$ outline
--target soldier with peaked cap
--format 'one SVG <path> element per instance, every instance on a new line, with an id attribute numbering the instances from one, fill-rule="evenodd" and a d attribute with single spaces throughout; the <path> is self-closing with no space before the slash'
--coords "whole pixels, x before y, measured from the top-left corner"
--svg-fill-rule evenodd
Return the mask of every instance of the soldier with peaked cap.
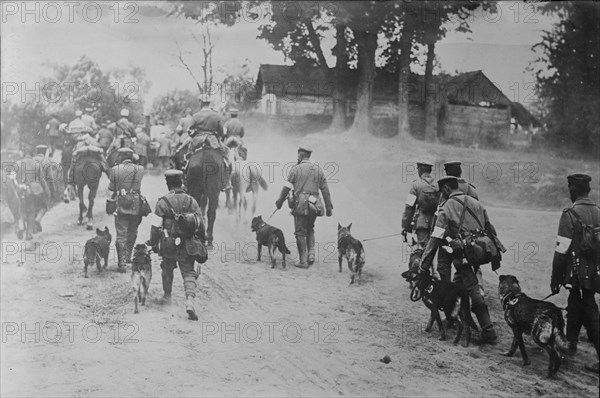
<path id="1" fill-rule="evenodd" d="M 299 262 L 294 265 L 299 268 L 308 268 L 315 262 L 315 237 L 314 224 L 317 217 L 325 213 L 329 218 L 332 214 L 333 207 L 325 174 L 320 166 L 310 161 L 312 150 L 306 147 L 299 147 L 298 152 L 298 163 L 291 168 L 286 182 L 276 203 L 277 210 L 281 208 L 290 191 L 293 190 L 294 205 L 292 211 L 294 218 L 296 241 L 299 253 Z M 320 190 L 322 198 L 319 194 Z"/>
<path id="2" fill-rule="evenodd" d="M 559 292 L 562 285 L 569 290 L 567 310 L 567 319 L 566 336 L 572 353 L 576 352 L 581 326 L 585 326 L 589 340 L 593 343 L 598 356 L 599 353 L 600 318 L 595 296 L 600 291 L 600 252 L 600 247 L 586 249 L 583 237 L 584 225 L 600 228 L 600 207 L 589 198 L 591 176 L 586 174 L 578 173 L 567 176 L 567 180 L 570 198 L 574 205 L 563 210 L 559 223 L 556 246 L 552 266 L 551 289 L 554 294 Z M 598 374 L 599 365 L 597 360 L 595 364 L 585 365 L 587 369 Z"/>
<path id="3" fill-rule="evenodd" d="M 210 148 L 219 150 L 222 156 L 226 172 L 224 181 L 222 181 L 222 190 L 232 189 L 229 181 L 231 173 L 231 165 L 228 160 L 228 155 L 229 149 L 222 143 L 223 137 L 223 123 L 220 114 L 210 107 L 211 103 L 207 95 L 202 95 L 198 98 L 202 106 L 201 110 L 193 115 L 193 122 L 188 131 L 191 138 L 187 154 L 188 161 L 192 153 L 201 148 Z"/>
<path id="4" fill-rule="evenodd" d="M 26 234 L 26 240 L 32 240 L 34 233 L 41 232 L 41 219 L 47 210 L 50 196 L 50 192 L 46 182 L 42 175 L 42 171 L 41 164 L 32 157 L 32 153 L 36 150 L 32 148 L 26 148 L 23 158 L 18 163 L 17 181 L 21 199 L 20 204 L 24 227 Z M 18 235 L 22 235 L 22 230 L 20 230 Z"/>
<path id="5" fill-rule="evenodd" d="M 171 299 L 174 269 L 179 267 L 182 275 L 186 301 L 186 311 L 190 320 L 198 320 L 195 305 L 196 291 L 197 287 L 196 283 L 199 273 L 194 269 L 195 262 L 204 263 L 207 259 L 203 245 L 206 239 L 204 225 L 201 210 L 194 198 L 186 193 L 182 185 L 183 181 L 183 171 L 170 169 L 164 173 L 169 192 L 158 200 L 153 214 L 150 240 L 145 243 L 162 257 L 161 267 L 162 271 L 162 280 L 164 295 L 161 303 L 170 303 Z M 194 236 L 187 238 L 173 237 L 172 230 L 175 214 L 194 213 L 198 222 Z"/>
<path id="6" fill-rule="evenodd" d="M 117 252 L 118 266 L 118 271 L 124 274 L 126 265 L 131 262 L 131 255 L 137 238 L 138 228 L 142 220 L 139 203 L 134 203 L 133 195 L 141 193 L 141 183 L 143 178 L 144 168 L 134 163 L 134 152 L 128 148 L 118 148 L 119 164 L 112 167 L 110 174 L 109 188 L 113 193 L 111 197 L 117 201 L 117 208 L 115 219 L 116 238 L 115 243 Z"/>
<path id="7" fill-rule="evenodd" d="M 418 179 L 414 180 L 405 203 L 405 208 L 402 219 L 402 233 L 406 240 L 406 234 L 414 232 L 416 234 L 418 244 L 423 248 L 425 247 L 429 238 L 432 227 L 431 223 L 439 201 L 439 193 L 437 185 L 431 175 L 433 164 L 426 162 L 417 162 Z"/>
<path id="8" fill-rule="evenodd" d="M 438 210 L 438 215 L 433 231 L 422 256 L 419 268 L 422 273 L 432 267 L 433 259 L 437 250 L 443 245 L 447 237 L 454 239 L 460 237 L 463 233 L 484 227 L 487 231 L 491 224 L 486 211 L 476 199 L 468 196 L 459 189 L 459 182 L 456 177 L 450 176 L 438 180 L 438 185 L 440 190 L 442 202 Z M 496 344 L 497 336 L 491 321 L 487 305 L 478 285 L 478 281 L 473 268 L 464 257 L 454 258 L 453 263 L 456 271 L 453 281 L 462 285 L 469 293 L 471 300 L 471 310 L 475 313 L 481 328 L 481 343 Z M 464 213 L 464 219 L 460 219 Z M 432 274 L 436 275 L 434 269 Z"/>
<path id="9" fill-rule="evenodd" d="M 98 128 L 94 118 L 92 115 L 93 109 L 88 107 L 89 108 L 85 108 L 85 113 L 82 114 L 81 117 L 82 122 L 92 131 L 94 131 Z"/>
<path id="10" fill-rule="evenodd" d="M 462 170 L 460 161 L 450 161 L 443 164 L 447 176 L 453 176 L 457 178 L 459 186 L 459 190 L 469 196 L 477 200 L 479 200 L 478 192 L 473 184 L 469 183 L 462 178 Z M 452 255 L 441 249 L 438 253 L 438 257 L 437 270 L 440 276 L 441 280 L 447 281 L 451 281 L 452 265 Z M 483 284 L 481 270 L 480 268 L 477 272 L 478 281 L 483 295 Z"/>
<path id="11" fill-rule="evenodd" d="M 230 112 L 231 119 L 226 122 L 224 126 L 224 134 L 225 140 L 231 137 L 236 137 L 240 139 L 244 137 L 245 132 L 244 127 L 238 117 L 238 109 L 232 108 Z"/>

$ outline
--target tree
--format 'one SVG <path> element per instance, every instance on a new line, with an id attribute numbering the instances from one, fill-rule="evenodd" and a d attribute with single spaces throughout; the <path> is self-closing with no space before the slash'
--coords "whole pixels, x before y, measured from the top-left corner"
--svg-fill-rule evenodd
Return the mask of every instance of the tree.
<path id="1" fill-rule="evenodd" d="M 164 123 L 173 122 L 177 123 L 188 108 L 194 110 L 197 106 L 197 99 L 195 94 L 188 90 L 181 90 L 175 89 L 155 99 L 152 106 L 152 113 L 156 119 L 160 119 L 166 122 Z"/>
<path id="2" fill-rule="evenodd" d="M 600 81 L 600 27 L 598 23 L 600 16 L 600 4 L 591 2 L 574 2 L 556 3 L 552 2 L 541 8 L 543 13 L 557 15 L 561 19 L 551 30 L 544 33 L 542 41 L 533 47 L 542 51 L 541 57 L 531 67 L 536 70 L 536 78 L 540 97 L 548 106 L 548 114 L 545 120 L 548 140 L 552 143 L 561 147 L 562 151 L 569 150 L 592 155 L 597 159 L 600 154 Z"/>

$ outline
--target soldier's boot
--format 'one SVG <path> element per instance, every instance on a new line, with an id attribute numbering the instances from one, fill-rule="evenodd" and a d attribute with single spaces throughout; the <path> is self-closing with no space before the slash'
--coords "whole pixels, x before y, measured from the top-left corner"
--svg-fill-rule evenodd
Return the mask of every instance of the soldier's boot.
<path id="1" fill-rule="evenodd" d="M 295 262 L 295 267 L 304 269 L 308 268 L 307 259 L 307 241 L 305 236 L 297 236 L 296 241 L 298 249 L 299 256 L 299 260 L 296 264 Z"/>
<path id="2" fill-rule="evenodd" d="M 472 312 L 476 315 L 478 322 L 480 326 L 481 332 L 480 344 L 488 344 L 493 345 L 497 344 L 498 338 L 493 326 L 489 313 L 487 305 L 484 303 L 476 305 L 472 306 Z"/>
<path id="3" fill-rule="evenodd" d="M 315 234 L 314 230 L 308 232 L 306 239 L 308 252 L 307 259 L 308 266 L 312 266 L 314 264 L 315 260 Z"/>
<path id="4" fill-rule="evenodd" d="M 188 319 L 191 320 L 197 321 L 198 319 L 195 308 L 195 297 L 191 295 L 187 295 L 186 298 L 186 311 L 188 315 Z"/>
<path id="5" fill-rule="evenodd" d="M 116 245 L 118 267 L 117 271 L 120 273 L 124 273 L 126 272 L 125 261 L 126 249 L 124 244 L 120 242 L 117 242 Z"/>

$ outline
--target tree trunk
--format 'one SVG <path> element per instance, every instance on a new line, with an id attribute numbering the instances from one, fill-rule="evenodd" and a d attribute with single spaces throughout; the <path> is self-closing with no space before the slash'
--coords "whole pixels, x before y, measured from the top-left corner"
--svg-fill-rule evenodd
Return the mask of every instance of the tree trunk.
<path id="1" fill-rule="evenodd" d="M 433 72 L 433 63 L 435 55 L 435 42 L 428 43 L 428 49 L 424 80 L 425 92 L 425 139 L 429 141 L 437 141 L 437 116 L 435 112 L 436 102 L 436 89 L 432 74 Z"/>
<path id="2" fill-rule="evenodd" d="M 343 131 L 346 127 L 346 94 L 344 86 L 345 83 L 343 77 L 345 72 L 348 67 L 348 56 L 346 49 L 345 25 L 338 23 L 336 26 L 336 45 L 335 50 L 336 60 L 334 88 L 332 93 L 333 105 L 333 115 L 330 128 L 335 131 Z"/>
<path id="3" fill-rule="evenodd" d="M 402 140 L 409 136 L 410 129 L 409 122 L 409 112 L 408 105 L 410 69 L 410 59 L 412 44 L 412 29 L 407 20 L 408 16 L 405 16 L 404 24 L 401 34 L 399 48 L 400 52 L 399 63 L 399 83 L 398 90 L 399 94 L 398 105 L 398 135 Z"/>
<path id="4" fill-rule="evenodd" d="M 377 34 L 365 31 L 355 31 L 355 35 L 358 53 L 358 60 L 357 67 L 359 74 L 359 79 L 357 93 L 356 110 L 353 123 L 350 131 L 355 134 L 359 134 L 363 135 L 372 131 L 372 111 L 372 97 L 373 85 L 376 71 L 375 68 L 375 52 L 377 48 Z"/>

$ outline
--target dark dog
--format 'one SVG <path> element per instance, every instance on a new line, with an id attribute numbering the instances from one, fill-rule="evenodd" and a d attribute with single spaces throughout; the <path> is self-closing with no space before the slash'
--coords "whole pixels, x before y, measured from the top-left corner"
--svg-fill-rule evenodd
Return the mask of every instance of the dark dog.
<path id="1" fill-rule="evenodd" d="M 98 271 L 101 271 L 107 268 L 108 257 L 110 252 L 110 245 L 112 237 L 107 226 L 104 230 L 96 229 L 96 236 L 87 241 L 84 247 L 84 274 L 87 279 L 88 277 L 88 265 L 96 263 Z M 104 264 L 102 269 L 100 263 L 101 259 L 104 259 Z"/>
<path id="2" fill-rule="evenodd" d="M 524 333 L 531 335 L 536 344 L 548 352 L 550 359 L 547 377 L 553 377 L 560 367 L 561 359 L 558 351 L 568 353 L 568 344 L 563 332 L 565 323 L 560 309 L 551 303 L 530 298 L 522 292 L 516 277 L 511 275 L 500 275 L 498 293 L 504 309 L 506 322 L 512 329 L 514 336 L 510 350 L 502 355 L 510 356 L 514 355 L 518 345 L 523 359 L 523 366 L 531 363 L 526 352 L 522 335 Z"/>
<path id="3" fill-rule="evenodd" d="M 132 272 L 131 279 L 134 296 L 134 313 L 138 314 L 138 300 L 143 305 L 145 305 L 146 295 L 147 295 L 152 277 L 152 267 L 150 253 L 148 252 L 145 244 L 137 244 L 134 249 L 132 264 Z"/>
<path id="4" fill-rule="evenodd" d="M 440 340 L 446 340 L 447 336 L 446 330 L 439 314 L 439 310 L 443 310 L 446 317 L 447 323 L 456 322 L 458 326 L 457 334 L 454 340 L 454 344 L 458 344 L 462 335 L 464 327 L 466 326 L 466 342 L 465 347 L 468 347 L 471 339 L 471 328 L 478 329 L 471 315 L 470 308 L 470 298 L 468 292 L 457 283 L 443 281 L 435 279 L 427 272 L 419 274 L 408 271 L 402 275 L 410 282 L 414 284 L 411 294 L 411 300 L 416 301 L 422 299 L 424 303 L 431 312 L 430 318 L 425 331 L 429 332 L 432 328 L 434 319 L 438 325 L 441 333 Z"/>
<path id="5" fill-rule="evenodd" d="M 365 262 L 365 253 L 361 242 L 353 237 L 350 232 L 352 223 L 346 227 L 342 227 L 338 222 L 338 252 L 339 272 L 342 272 L 342 262 L 343 258 L 347 259 L 348 267 L 352 273 L 350 285 L 354 283 L 356 278 L 358 284 Z"/>
<path id="6" fill-rule="evenodd" d="M 285 243 L 285 239 L 283 233 L 280 229 L 269 225 L 262 220 L 262 216 L 252 218 L 251 227 L 252 232 L 256 232 L 256 236 L 258 247 L 258 254 L 257 261 L 260 261 L 261 257 L 262 246 L 264 245 L 268 247 L 272 268 L 275 268 L 276 262 L 274 255 L 275 249 L 276 248 L 283 254 L 282 267 L 286 269 L 286 254 L 291 254 Z"/>

